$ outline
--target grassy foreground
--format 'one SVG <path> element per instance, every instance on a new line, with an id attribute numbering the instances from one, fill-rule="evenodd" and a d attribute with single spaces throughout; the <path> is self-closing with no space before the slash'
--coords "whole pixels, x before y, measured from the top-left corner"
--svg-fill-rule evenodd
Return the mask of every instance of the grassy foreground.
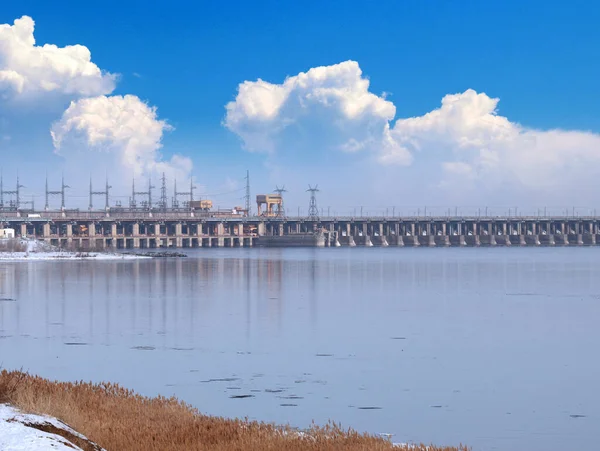
<path id="1" fill-rule="evenodd" d="M 186 450 L 235 451 L 282 450 L 286 451 L 305 450 L 323 451 L 346 450 L 401 450 L 385 439 L 343 429 L 333 424 L 324 428 L 314 427 L 301 436 L 289 429 L 261 423 L 239 420 L 233 420 L 203 415 L 196 409 L 174 398 L 147 398 L 114 384 L 106 383 L 96 384 L 80 382 L 74 383 L 55 382 L 21 372 L 4 370 L 0 374 L 0 403 L 8 403 L 26 412 L 49 415 L 58 418 L 108 451 L 120 450 L 127 451 L 176 451 Z M 420 445 L 410 450 L 451 451 L 468 451 L 467 447 L 452 448 Z"/>

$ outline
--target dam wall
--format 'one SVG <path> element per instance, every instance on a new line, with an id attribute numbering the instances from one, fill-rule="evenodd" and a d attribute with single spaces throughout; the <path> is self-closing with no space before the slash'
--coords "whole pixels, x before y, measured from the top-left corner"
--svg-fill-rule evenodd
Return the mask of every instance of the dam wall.
<path id="1" fill-rule="evenodd" d="M 193 212 L 168 213 L 140 212 L 116 213 L 110 212 L 42 212 L 25 217 L 18 214 L 0 213 L 0 228 L 13 228 L 16 236 L 34 238 L 64 248 L 93 249 L 199 248 L 208 247 L 302 246 L 427 247 L 559 246 L 596 246 L 600 241 L 600 218 L 594 217 L 351 217 L 311 218 L 292 217 L 284 218 L 246 217 L 196 217 Z"/>

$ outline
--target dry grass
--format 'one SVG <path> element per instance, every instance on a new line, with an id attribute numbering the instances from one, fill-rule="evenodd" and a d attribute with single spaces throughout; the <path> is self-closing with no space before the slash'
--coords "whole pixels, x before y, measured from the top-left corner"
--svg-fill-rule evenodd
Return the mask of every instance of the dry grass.
<path id="1" fill-rule="evenodd" d="M 73 383 L 54 382 L 18 371 L 1 371 L 0 376 L 0 403 L 9 403 L 27 412 L 51 415 L 61 420 L 109 451 L 175 451 L 190 450 L 231 451 L 306 450 L 317 451 L 399 450 L 387 440 L 343 429 L 339 425 L 332 424 L 324 428 L 312 427 L 305 435 L 298 435 L 291 430 L 261 423 L 239 420 L 232 420 L 202 415 L 194 408 L 174 398 L 147 398 L 113 384 L 108 383 L 94 384 L 81 382 Z M 467 451 L 468 447 L 448 448 L 422 446 L 410 449 L 438 451 Z"/>

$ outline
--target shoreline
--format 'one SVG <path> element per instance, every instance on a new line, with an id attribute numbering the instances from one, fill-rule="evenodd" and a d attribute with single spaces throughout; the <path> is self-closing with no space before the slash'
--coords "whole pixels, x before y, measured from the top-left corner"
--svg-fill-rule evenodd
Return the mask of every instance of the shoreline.
<path id="1" fill-rule="evenodd" d="M 426 451 L 470 451 L 467 446 L 443 447 L 431 445 L 395 443 L 387 438 L 343 428 L 334 422 L 322 427 L 313 425 L 307 430 L 299 431 L 290 427 L 245 420 L 214 417 L 202 414 L 199 410 L 174 397 L 168 398 L 161 396 L 153 398 L 146 397 L 112 383 L 68 382 L 53 381 L 19 371 L 3 370 L 0 374 L 0 413 L 5 412 L 4 417 L 0 414 L 0 432 L 15 424 L 5 417 L 18 415 L 26 419 L 25 423 L 31 423 L 31 414 L 45 416 L 38 421 L 53 426 L 50 432 L 57 433 L 57 429 L 67 430 L 67 438 L 76 436 L 90 443 L 84 447 L 77 443 L 80 449 L 144 451 L 156 450 L 167 451 L 194 450 L 211 451 L 234 450 L 255 451 L 267 449 L 279 449 L 289 451 L 311 450 L 316 451 L 357 451 L 361 450 L 386 451 L 397 450 Z"/>
<path id="2" fill-rule="evenodd" d="M 114 253 L 90 252 L 53 251 L 55 252 L 0 252 L 0 261 L 13 262 L 40 261 L 71 261 L 75 260 L 86 261 L 92 260 L 97 261 L 120 260 L 129 260 L 148 259 L 153 257 L 142 255 L 124 254 Z"/>

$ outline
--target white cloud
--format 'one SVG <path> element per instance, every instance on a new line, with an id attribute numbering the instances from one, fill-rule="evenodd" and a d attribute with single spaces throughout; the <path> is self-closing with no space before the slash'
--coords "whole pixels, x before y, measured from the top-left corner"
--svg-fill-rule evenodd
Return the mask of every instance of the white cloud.
<path id="1" fill-rule="evenodd" d="M 152 177 L 156 179 L 163 171 L 170 179 L 177 178 L 182 182 L 189 177 L 193 163 L 187 158 L 176 154 L 168 160 L 164 160 L 160 152 L 163 134 L 172 128 L 163 120 L 158 119 L 156 108 L 151 107 L 132 94 L 124 96 L 104 96 L 82 99 L 72 102 L 59 121 L 53 124 L 51 133 L 56 153 L 66 158 L 69 163 L 84 166 L 94 160 L 94 166 L 104 169 L 108 168 L 111 179 L 123 178 L 128 181 L 132 177 Z"/>
<path id="2" fill-rule="evenodd" d="M 546 191 L 549 195 L 584 181 L 595 184 L 600 160 L 600 135 L 588 132 L 557 130 L 540 130 L 529 128 L 513 122 L 497 113 L 498 99 L 470 90 L 460 94 L 447 95 L 443 98 L 441 107 L 419 117 L 397 120 L 391 132 L 392 137 L 418 155 L 417 158 L 429 159 L 443 166 L 446 176 L 451 178 L 454 184 L 468 179 L 477 181 L 480 187 L 493 188 L 506 184 L 515 184 L 523 191 Z"/>
<path id="3" fill-rule="evenodd" d="M 31 17 L 25 16 L 15 20 L 13 25 L 0 24 L 0 98 L 8 98 L 37 95 L 41 93 L 53 92 L 75 96 L 93 96 L 110 93 L 115 89 L 116 75 L 102 71 L 91 60 L 91 54 L 87 47 L 80 45 L 72 45 L 64 47 L 48 44 L 41 46 L 35 46 L 34 29 L 35 23 Z"/>
<path id="4" fill-rule="evenodd" d="M 498 113 L 499 99 L 469 89 L 461 93 L 445 95 L 439 108 L 417 117 L 395 119 L 395 105 L 385 95 L 377 96 L 369 91 L 369 80 L 364 77 L 357 62 L 348 61 L 340 64 L 315 68 L 288 78 L 281 84 L 274 84 L 261 80 L 244 82 L 239 85 L 236 99 L 226 105 L 225 126 L 240 137 L 246 150 L 278 155 L 300 155 L 315 148 L 320 153 L 333 150 L 369 156 L 372 163 L 384 167 L 393 184 L 383 191 L 391 196 L 408 193 L 417 181 L 426 191 L 428 197 L 463 202 L 478 201 L 503 202 L 564 202 L 575 197 L 580 201 L 592 204 L 596 200 L 584 186 L 597 186 L 600 178 L 600 134 L 574 130 L 539 130 L 516 123 Z M 400 167 L 413 164 L 411 169 Z"/>
<path id="5" fill-rule="evenodd" d="M 252 152 L 274 153 L 284 151 L 299 151 L 304 148 L 320 151 L 337 150 L 348 152 L 369 151 L 379 156 L 382 160 L 407 165 L 411 160 L 411 155 L 390 137 L 389 122 L 395 115 L 395 107 L 392 102 L 369 92 L 369 80 L 364 77 L 358 63 L 350 60 L 336 65 L 313 68 L 306 72 L 288 78 L 281 84 L 274 84 L 261 80 L 244 82 L 239 85 L 236 99 L 226 105 L 225 126 L 241 138 L 246 149 Z"/>

